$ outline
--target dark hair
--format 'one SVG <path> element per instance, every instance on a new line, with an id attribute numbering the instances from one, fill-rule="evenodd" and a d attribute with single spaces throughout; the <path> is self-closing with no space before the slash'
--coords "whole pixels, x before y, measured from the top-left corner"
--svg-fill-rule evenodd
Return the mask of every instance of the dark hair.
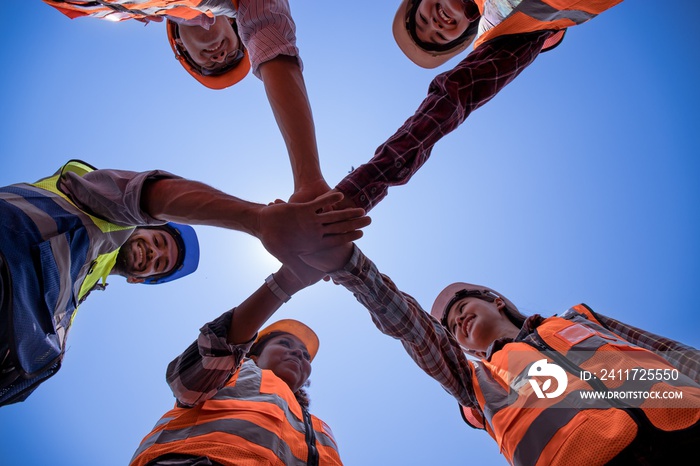
<path id="1" fill-rule="evenodd" d="M 256 341 L 251 347 L 247 355 L 248 357 L 253 356 L 259 356 L 264 348 L 271 339 L 281 335 L 287 335 L 287 332 L 273 331 Z M 304 387 L 309 387 L 310 383 L 308 379 L 301 388 L 297 390 L 294 394 L 301 407 L 304 409 L 308 409 L 310 405 L 310 398 Z"/>

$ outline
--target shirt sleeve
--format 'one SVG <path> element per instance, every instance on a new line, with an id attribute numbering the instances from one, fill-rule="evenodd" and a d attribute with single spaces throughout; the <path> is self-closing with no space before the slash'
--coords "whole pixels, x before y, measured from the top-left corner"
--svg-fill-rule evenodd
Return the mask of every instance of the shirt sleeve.
<path id="1" fill-rule="evenodd" d="M 145 182 L 168 178 L 173 179 L 180 178 L 167 172 L 157 170 L 140 173 L 122 170 L 100 169 L 88 173 L 81 177 L 77 174 L 72 172 L 64 172 L 59 181 L 59 188 L 81 209 L 95 216 L 116 224 L 127 226 L 159 225 L 166 222 L 152 217 L 141 209 L 141 195 Z"/>
<path id="2" fill-rule="evenodd" d="M 260 79 L 259 66 L 281 55 L 296 57 L 301 68 L 303 66 L 296 43 L 296 27 L 291 15 L 289 4 L 287 0 L 240 0 L 238 8 L 237 17 L 238 31 L 242 41 L 249 54 L 253 74 Z"/>
<path id="3" fill-rule="evenodd" d="M 700 383 L 700 351 L 692 347 L 671 339 L 666 338 L 606 316 L 599 313 L 595 313 L 596 318 L 606 327 L 614 333 L 627 341 L 640 347 L 654 352 L 665 359 L 682 373 L 692 379 L 696 382 Z"/>
<path id="4" fill-rule="evenodd" d="M 477 406 L 472 387 L 472 369 L 460 346 L 445 330 L 438 321 L 424 311 L 413 297 L 398 290 L 390 278 L 380 273 L 375 266 L 356 246 L 352 256 L 344 268 L 331 274 L 333 280 L 353 293 L 356 299 L 367 308 L 374 323 L 381 332 L 401 341 L 405 349 L 418 366 L 434 379 L 463 406 Z"/>
<path id="5" fill-rule="evenodd" d="M 193 406 L 209 399 L 221 388 L 226 384 L 250 349 L 257 335 L 247 343 L 239 344 L 231 344 L 226 341 L 234 309 L 226 312 L 201 328 L 198 339 L 194 342 L 179 356 L 169 364 L 166 373 L 166 380 L 179 404 L 185 406 Z"/>
<path id="6" fill-rule="evenodd" d="M 367 163 L 360 166 L 342 180 L 336 187 L 358 206 L 368 211 L 385 197 L 389 186 L 404 185 L 429 158 L 433 147 L 440 139 L 458 127 L 473 111 L 486 103 L 534 61 L 551 31 L 504 36 L 488 42 L 471 53 L 453 69 L 437 76 L 430 84 L 427 96 L 413 115 L 383 144 L 377 149 L 373 158 Z"/>

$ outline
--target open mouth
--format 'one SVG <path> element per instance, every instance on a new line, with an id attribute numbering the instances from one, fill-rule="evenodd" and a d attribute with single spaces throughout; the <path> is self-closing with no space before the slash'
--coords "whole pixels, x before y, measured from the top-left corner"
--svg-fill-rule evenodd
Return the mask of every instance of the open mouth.
<path id="1" fill-rule="evenodd" d="M 475 317 L 474 315 L 469 315 L 471 316 L 466 317 L 462 324 L 462 330 L 465 336 L 469 338 L 473 325 L 473 324 Z"/>
<path id="2" fill-rule="evenodd" d="M 220 40 L 222 41 L 215 47 L 213 48 L 204 48 L 203 51 L 209 54 L 215 54 L 221 51 L 221 50 L 224 46 L 224 40 Z"/>
<path id="3" fill-rule="evenodd" d="M 455 23 L 455 19 L 453 18 L 449 15 L 447 13 L 444 9 L 440 4 L 436 4 L 436 11 L 439 18 L 445 23 L 450 25 Z"/>

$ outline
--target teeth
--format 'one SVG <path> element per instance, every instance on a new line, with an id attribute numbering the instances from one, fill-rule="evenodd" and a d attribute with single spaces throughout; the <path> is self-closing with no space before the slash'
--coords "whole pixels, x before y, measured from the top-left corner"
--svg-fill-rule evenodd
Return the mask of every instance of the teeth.
<path id="1" fill-rule="evenodd" d="M 437 9 L 438 14 L 443 20 L 444 21 L 449 24 L 453 23 L 454 21 L 451 17 L 447 15 L 443 8 L 439 5 Z"/>

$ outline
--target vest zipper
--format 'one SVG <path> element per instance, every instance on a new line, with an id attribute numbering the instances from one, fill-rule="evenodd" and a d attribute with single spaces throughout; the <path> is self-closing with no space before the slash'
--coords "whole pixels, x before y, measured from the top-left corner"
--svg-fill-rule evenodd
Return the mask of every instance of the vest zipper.
<path id="1" fill-rule="evenodd" d="M 315 430 L 314 432 L 311 416 L 306 408 L 302 407 L 305 429 L 305 437 L 307 445 L 308 450 L 307 463 L 308 466 L 318 466 L 319 462 L 319 454 L 316 445 Z"/>

